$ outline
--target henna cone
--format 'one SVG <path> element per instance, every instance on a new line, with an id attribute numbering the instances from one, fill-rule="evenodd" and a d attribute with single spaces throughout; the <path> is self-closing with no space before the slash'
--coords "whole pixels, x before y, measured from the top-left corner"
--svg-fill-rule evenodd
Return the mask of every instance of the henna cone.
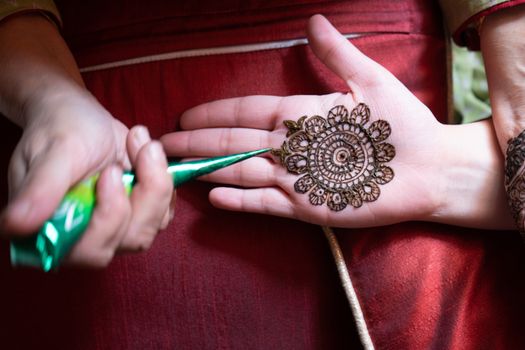
<path id="1" fill-rule="evenodd" d="M 77 185 L 68 192 L 51 218 L 47 220 L 37 234 L 28 238 L 13 240 L 11 244 L 11 262 L 13 266 L 32 266 L 47 271 L 57 268 L 61 262 L 81 236 L 88 226 L 95 204 L 96 197 L 95 186 L 99 175 L 95 175 Z M 167 170 L 172 176 L 175 187 L 198 177 L 260 154 L 267 152 L 270 148 L 253 151 L 193 161 L 174 163 L 170 163 Z M 123 175 L 123 183 L 129 195 L 136 180 L 134 172 L 128 172 Z"/>

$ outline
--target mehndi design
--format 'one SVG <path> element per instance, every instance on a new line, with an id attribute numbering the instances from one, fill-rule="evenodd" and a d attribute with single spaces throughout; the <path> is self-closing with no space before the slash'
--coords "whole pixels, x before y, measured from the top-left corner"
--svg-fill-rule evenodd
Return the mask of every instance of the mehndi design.
<path id="1" fill-rule="evenodd" d="M 289 172 L 304 175 L 295 182 L 294 188 L 297 193 L 308 194 L 310 203 L 315 206 L 326 203 L 332 211 L 341 211 L 349 204 L 357 209 L 364 202 L 376 201 L 380 194 L 380 186 L 389 182 L 394 178 L 394 171 L 384 164 L 395 158 L 395 147 L 385 141 L 392 132 L 388 121 L 378 120 L 369 124 L 370 108 L 361 102 L 349 114 L 347 109 L 341 105 L 331 108 L 326 119 L 320 116 L 302 117 L 296 122 L 288 120 L 283 121 L 288 130 L 287 139 L 279 149 L 274 149 L 272 153 L 278 156 Z"/>
<path id="2" fill-rule="evenodd" d="M 505 183 L 508 199 L 512 214 L 520 231 L 525 239 L 525 155 L 525 129 L 516 137 L 509 140 L 506 154 L 505 173 Z"/>

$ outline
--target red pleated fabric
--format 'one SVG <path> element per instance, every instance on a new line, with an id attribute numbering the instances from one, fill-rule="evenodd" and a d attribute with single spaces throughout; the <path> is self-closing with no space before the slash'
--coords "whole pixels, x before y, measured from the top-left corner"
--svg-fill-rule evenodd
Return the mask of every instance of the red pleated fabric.
<path id="1" fill-rule="evenodd" d="M 145 253 L 118 257 L 105 271 L 64 270 L 52 275 L 9 268 L 7 243 L 1 243 L 0 337 L 7 348 L 118 349 L 325 349 L 360 348 L 353 319 L 326 242 L 319 227 L 287 219 L 227 212 L 213 208 L 207 198 L 211 184 L 193 183 L 180 188 L 174 222 L 159 235 L 152 248 Z M 524 251 L 515 233 L 479 231 L 426 223 L 408 223 L 366 230 L 336 230 L 373 340 L 378 349 L 525 349 L 525 340 L 519 329 L 524 320 Z M 304 37 L 305 21 L 314 13 L 324 13 L 343 33 L 370 33 L 352 42 L 402 80 L 443 122 L 446 118 L 446 60 L 441 18 L 437 4 L 414 0 L 392 1 L 181 1 L 95 1 L 56 1 L 64 19 L 64 33 L 81 68 L 135 57 L 183 50 L 271 41 Z M 346 90 L 344 83 L 322 66 L 306 46 L 238 54 L 203 56 L 147 63 L 84 73 L 85 84 L 112 114 L 128 125 L 146 124 L 154 137 L 177 130 L 179 117 L 185 109 L 215 99 L 254 94 L 320 94 Z M 0 132 L 9 141 L 0 154 L 5 165 L 16 140 L 12 127 L 2 121 Z"/>

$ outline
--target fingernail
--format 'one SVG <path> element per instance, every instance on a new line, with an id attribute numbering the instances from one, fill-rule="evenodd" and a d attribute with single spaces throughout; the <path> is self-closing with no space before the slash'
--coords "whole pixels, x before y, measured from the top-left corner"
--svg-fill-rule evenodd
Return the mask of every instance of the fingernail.
<path id="1" fill-rule="evenodd" d="M 153 160 L 159 160 L 163 158 L 163 151 L 162 147 L 159 142 L 152 142 L 148 149 L 149 154 Z"/>
<path id="2" fill-rule="evenodd" d="M 137 147 L 139 148 L 141 147 L 150 140 L 150 136 L 148 131 L 146 127 L 143 126 L 139 126 L 134 129 L 134 141 Z"/>

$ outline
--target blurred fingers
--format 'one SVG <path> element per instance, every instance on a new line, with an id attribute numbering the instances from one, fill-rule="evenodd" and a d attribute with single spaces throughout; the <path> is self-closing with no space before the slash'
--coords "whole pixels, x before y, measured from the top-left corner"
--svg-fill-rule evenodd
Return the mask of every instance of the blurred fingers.
<path id="1" fill-rule="evenodd" d="M 166 211 L 161 223 L 161 227 L 159 227 L 163 230 L 167 228 L 169 224 L 173 219 L 175 214 L 176 193 L 175 189 L 172 194 L 172 195 L 168 209 Z"/>
<path id="2" fill-rule="evenodd" d="M 128 230 L 121 243 L 120 248 L 123 250 L 140 251 L 149 248 L 158 232 L 161 228 L 172 198 L 173 186 L 171 177 L 167 172 L 167 161 L 160 142 L 154 141 L 145 145 L 138 153 L 134 164 L 137 178 L 137 182 L 131 195 L 131 204 L 133 213 Z"/>
<path id="3" fill-rule="evenodd" d="M 36 232 L 45 220 L 50 217 L 67 191 L 81 176 L 78 164 L 78 159 L 71 157 L 71 152 L 65 152 L 64 149 L 75 149 L 73 145 L 65 141 L 51 143 L 49 148 L 31 160 L 26 174 L 20 165 L 20 161 L 15 161 L 11 171 L 10 178 L 14 180 L 13 197 L 2 215 L 1 228 L 4 232 L 24 234 Z"/>
<path id="4" fill-rule="evenodd" d="M 142 126 L 141 124 L 130 129 L 126 141 L 127 150 L 129 158 L 133 164 L 136 160 L 137 156 L 141 148 L 147 143 L 151 140 L 149 133 L 146 127 Z"/>
<path id="5" fill-rule="evenodd" d="M 131 207 L 122 182 L 122 172 L 117 166 L 110 166 L 102 172 L 97 183 L 97 205 L 94 210 L 91 220 L 87 229 L 73 249 L 67 260 L 70 264 L 94 267 L 106 267 L 112 259 L 119 244 L 128 228 L 128 223 L 131 216 Z"/>

